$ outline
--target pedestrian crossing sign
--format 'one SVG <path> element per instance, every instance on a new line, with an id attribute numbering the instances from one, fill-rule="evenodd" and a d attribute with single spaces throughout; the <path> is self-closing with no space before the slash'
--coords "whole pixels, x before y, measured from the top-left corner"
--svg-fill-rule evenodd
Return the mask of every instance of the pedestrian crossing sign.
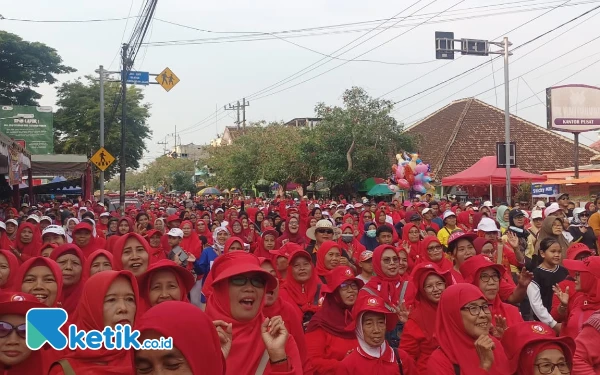
<path id="1" fill-rule="evenodd" d="M 95 154 L 94 154 L 90 160 L 101 170 L 104 171 L 115 161 L 115 159 L 105 148 L 101 147 L 100 148 Z"/>
<path id="2" fill-rule="evenodd" d="M 167 67 L 160 73 L 155 77 L 155 80 L 168 92 L 181 80 Z"/>

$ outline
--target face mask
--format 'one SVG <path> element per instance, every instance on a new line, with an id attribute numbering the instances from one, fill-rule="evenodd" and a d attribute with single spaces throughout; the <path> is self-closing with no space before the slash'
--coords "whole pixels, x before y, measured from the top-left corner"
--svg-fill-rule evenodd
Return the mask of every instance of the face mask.
<path id="1" fill-rule="evenodd" d="M 351 243 L 353 240 L 354 236 L 351 234 L 343 234 L 342 233 L 341 238 L 344 243 Z"/>
<path id="2" fill-rule="evenodd" d="M 368 237 L 372 238 L 376 237 L 376 231 L 375 229 L 371 229 L 366 232 Z"/>

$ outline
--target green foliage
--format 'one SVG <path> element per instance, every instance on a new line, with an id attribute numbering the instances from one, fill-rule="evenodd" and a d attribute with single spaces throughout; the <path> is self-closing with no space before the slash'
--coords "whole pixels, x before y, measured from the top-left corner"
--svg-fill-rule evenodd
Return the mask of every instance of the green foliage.
<path id="1" fill-rule="evenodd" d="M 515 195 L 514 202 L 531 202 L 532 197 L 531 188 L 531 183 L 529 182 L 523 182 L 517 186 L 517 190 Z"/>
<path id="2" fill-rule="evenodd" d="M 54 116 L 55 143 L 56 153 L 93 155 L 99 147 L 99 119 L 100 113 L 99 98 L 99 83 L 87 77 L 86 82 L 79 80 L 62 84 L 57 91 L 58 99 L 57 104 L 61 107 Z M 125 135 L 127 168 L 136 169 L 140 167 L 139 161 L 146 149 L 145 140 L 149 138 L 152 133 L 147 123 L 150 105 L 143 102 L 144 98 L 142 91 L 134 86 L 129 86 L 127 93 L 126 133 Z M 119 97 L 120 83 L 105 83 L 105 147 L 117 160 L 108 168 L 105 174 L 107 179 L 119 172 L 119 166 L 121 134 L 121 105 L 113 111 L 114 98 Z M 110 119 L 115 119 L 111 124 Z"/>
<path id="3" fill-rule="evenodd" d="M 390 101 L 373 99 L 363 89 L 354 87 L 345 92 L 343 98 L 343 107 L 329 106 L 322 103 L 317 105 L 315 111 L 322 121 L 312 129 L 289 127 L 277 123 L 266 126 L 255 126 L 247 128 L 246 133 L 235 139 L 232 145 L 212 148 L 208 159 L 200 162 L 209 166 L 216 175 L 215 182 L 219 187 L 248 186 L 260 179 L 281 183 L 295 182 L 306 186 L 322 177 L 329 181 L 334 192 L 351 193 L 359 182 L 373 176 L 384 177 L 388 175 L 395 160 L 395 154 L 401 150 L 412 149 L 412 139 L 402 133 L 403 128 L 390 114 L 393 106 Z"/>
<path id="4" fill-rule="evenodd" d="M 37 99 L 41 98 L 40 94 L 31 88 L 43 83 L 53 84 L 57 82 L 55 75 L 66 73 L 75 72 L 75 69 L 62 64 L 62 59 L 54 49 L 42 43 L 25 41 L 17 35 L 0 30 L 0 104 L 27 105 L 38 105 Z"/>
<path id="5" fill-rule="evenodd" d="M 193 178 L 195 169 L 195 164 L 193 160 L 167 157 L 168 156 L 162 156 L 147 164 L 143 170 L 127 172 L 126 177 L 126 189 L 131 190 L 156 189 L 161 186 L 168 191 L 174 190 L 195 191 L 195 186 L 193 182 Z M 109 190 L 119 190 L 119 180 L 116 178 L 107 183 L 105 187 Z"/>

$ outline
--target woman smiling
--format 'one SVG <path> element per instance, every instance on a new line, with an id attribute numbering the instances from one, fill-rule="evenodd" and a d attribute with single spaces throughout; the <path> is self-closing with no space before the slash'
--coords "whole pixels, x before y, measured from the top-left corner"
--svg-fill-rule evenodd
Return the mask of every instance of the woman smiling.
<path id="1" fill-rule="evenodd" d="M 20 290 L 25 293 L 33 295 L 42 303 L 49 307 L 57 307 L 61 298 L 63 285 L 62 272 L 60 267 L 56 262 L 44 257 L 37 257 L 30 259 L 21 265 L 17 274 L 17 282 L 21 283 Z"/>

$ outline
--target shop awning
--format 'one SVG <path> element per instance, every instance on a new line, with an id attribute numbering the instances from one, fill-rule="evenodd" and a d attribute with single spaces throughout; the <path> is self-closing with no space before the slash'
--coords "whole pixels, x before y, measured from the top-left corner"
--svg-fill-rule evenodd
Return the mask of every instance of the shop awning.
<path id="1" fill-rule="evenodd" d="M 31 166 L 34 176 L 64 176 L 68 178 L 76 178 L 81 177 L 85 173 L 88 163 L 88 158 L 86 155 L 66 154 L 54 154 L 50 155 L 32 155 Z"/>

